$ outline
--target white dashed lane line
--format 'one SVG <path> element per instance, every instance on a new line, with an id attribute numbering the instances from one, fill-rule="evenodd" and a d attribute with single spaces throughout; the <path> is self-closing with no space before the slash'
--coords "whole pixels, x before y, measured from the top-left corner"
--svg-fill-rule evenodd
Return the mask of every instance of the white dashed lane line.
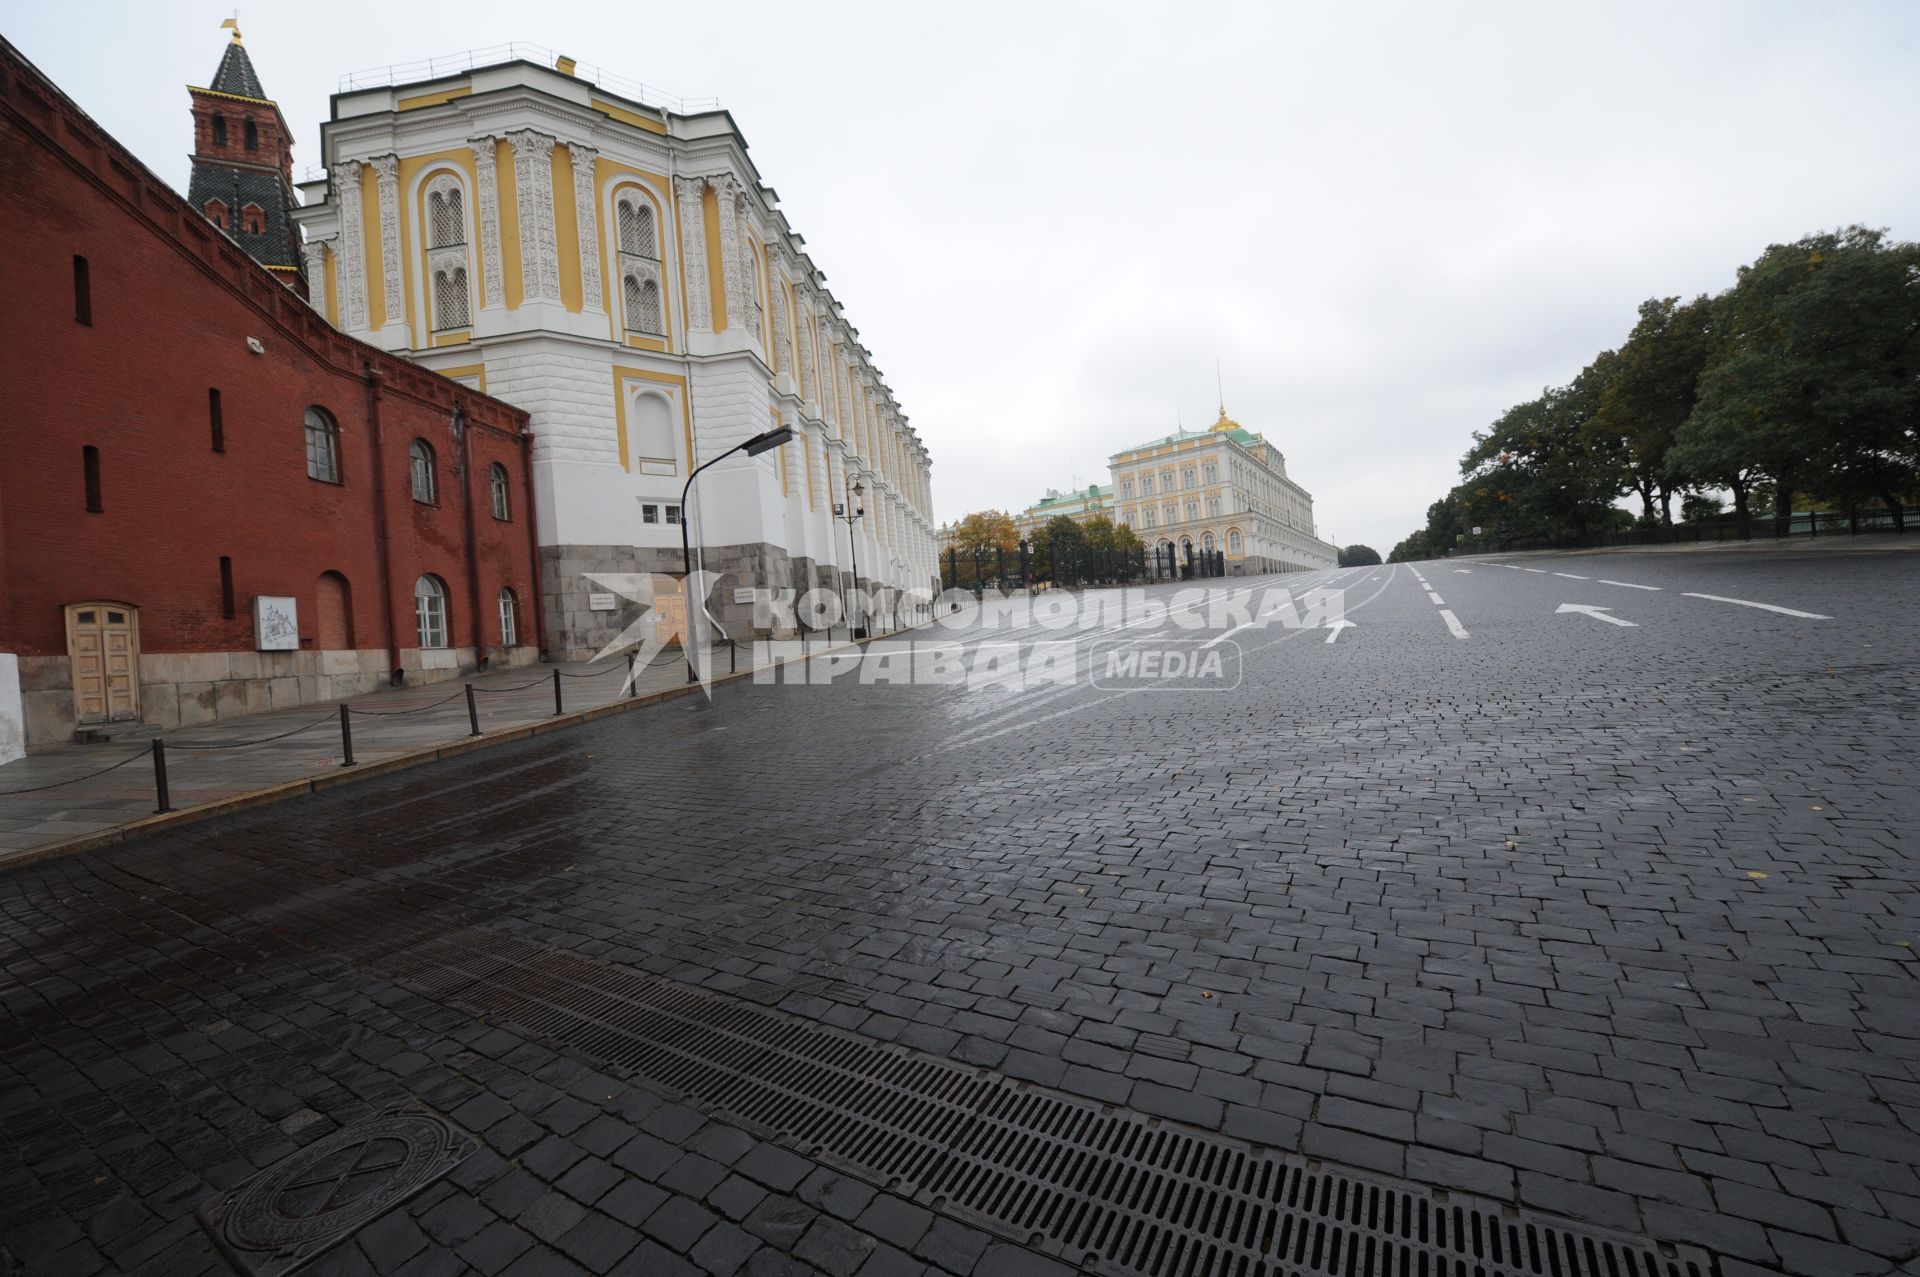
<path id="1" fill-rule="evenodd" d="M 1451 632 L 1456 639 L 1466 639 L 1470 637 L 1468 632 L 1450 609 L 1442 608 L 1440 614 Z"/>
<path id="2" fill-rule="evenodd" d="M 1598 583 L 1646 591 L 1661 591 L 1662 587 L 1603 579 L 1599 579 Z"/>
<path id="3" fill-rule="evenodd" d="M 1556 571 L 1551 574 L 1564 578 L 1578 580 L 1588 580 L 1592 578 L 1584 576 Z"/>

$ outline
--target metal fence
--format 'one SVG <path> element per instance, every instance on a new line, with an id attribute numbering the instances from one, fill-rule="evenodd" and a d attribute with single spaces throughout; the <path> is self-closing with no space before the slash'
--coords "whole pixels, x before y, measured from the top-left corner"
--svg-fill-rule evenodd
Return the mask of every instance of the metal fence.
<path id="1" fill-rule="evenodd" d="M 1481 536 L 1462 537 L 1449 553 L 1461 554 L 1727 542 L 1731 541 L 1849 536 L 1870 533 L 1905 534 L 1904 512 L 1877 508 L 1853 511 L 1796 511 L 1789 515 L 1751 515 L 1745 519 L 1732 514 L 1667 526 L 1639 527 L 1560 538 L 1528 538 L 1505 536 L 1496 530 Z"/>
<path id="2" fill-rule="evenodd" d="M 990 588 L 1008 592 L 1018 589 L 1100 587 L 1226 576 L 1225 552 L 1185 548 L 1184 553 L 1169 543 L 1126 551 L 1110 547 L 1062 546 L 1051 542 L 1041 551 L 1024 539 L 1015 547 L 949 547 L 942 563 L 942 588 L 982 592 Z"/>

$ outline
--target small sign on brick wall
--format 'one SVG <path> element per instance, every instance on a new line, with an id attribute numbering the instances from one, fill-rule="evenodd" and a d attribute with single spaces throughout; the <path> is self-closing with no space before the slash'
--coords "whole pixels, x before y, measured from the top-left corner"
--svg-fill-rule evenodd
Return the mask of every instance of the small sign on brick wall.
<path id="1" fill-rule="evenodd" d="M 300 644 L 297 620 L 297 601 L 294 597 L 272 596 L 256 596 L 254 602 L 256 633 L 256 649 L 262 651 L 283 651 L 298 650 Z"/>
<path id="2" fill-rule="evenodd" d="M 590 611 L 597 612 L 612 611 L 616 609 L 618 599 L 614 593 L 591 593 L 588 597 L 588 607 Z"/>

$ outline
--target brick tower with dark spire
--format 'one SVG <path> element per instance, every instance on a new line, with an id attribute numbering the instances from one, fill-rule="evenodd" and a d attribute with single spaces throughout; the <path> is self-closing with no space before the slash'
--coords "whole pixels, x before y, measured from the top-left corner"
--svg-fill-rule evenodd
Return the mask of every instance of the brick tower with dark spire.
<path id="1" fill-rule="evenodd" d="M 262 264 L 303 296 L 307 294 L 299 232 L 290 215 L 296 203 L 292 182 L 292 136 L 276 103 L 266 95 L 233 18 L 222 24 L 233 32 L 209 87 L 189 87 L 194 123 L 194 147 L 188 200 Z"/>

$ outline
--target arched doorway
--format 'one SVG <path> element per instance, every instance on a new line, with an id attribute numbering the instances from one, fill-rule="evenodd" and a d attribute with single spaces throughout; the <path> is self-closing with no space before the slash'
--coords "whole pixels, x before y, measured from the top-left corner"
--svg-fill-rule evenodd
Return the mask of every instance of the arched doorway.
<path id="1" fill-rule="evenodd" d="M 317 647 L 322 651 L 351 649 L 355 646 L 350 587 L 345 575 L 332 571 L 321 573 L 316 585 Z"/>

